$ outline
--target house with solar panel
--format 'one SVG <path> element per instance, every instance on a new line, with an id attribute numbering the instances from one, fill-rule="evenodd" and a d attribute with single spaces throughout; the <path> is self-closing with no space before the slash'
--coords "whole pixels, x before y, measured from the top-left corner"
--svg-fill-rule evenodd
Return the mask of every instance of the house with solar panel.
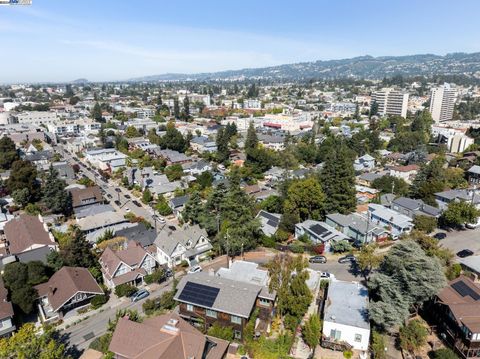
<path id="1" fill-rule="evenodd" d="M 257 308 L 259 313 L 255 330 L 260 332 L 268 330 L 270 321 L 273 316 L 276 293 L 268 291 L 268 286 L 264 285 L 261 281 L 257 284 L 247 280 L 230 279 L 225 272 L 223 277 L 216 275 L 212 272 L 201 272 L 184 276 L 180 281 L 174 298 L 179 304 L 179 313 L 181 317 L 202 330 L 207 331 L 209 327 L 216 323 L 222 326 L 233 328 L 235 340 L 243 340 L 243 330 L 254 312 Z M 246 267 L 242 265 L 239 269 Z"/>
<path id="2" fill-rule="evenodd" d="M 429 313 L 438 324 L 437 328 L 438 332 L 446 336 L 446 342 L 450 344 L 456 353 L 462 358 L 478 357 L 480 350 L 480 285 L 468 277 L 463 275 L 449 282 L 447 286 L 442 289 L 433 301 L 429 303 L 426 313 Z"/>
<path id="3" fill-rule="evenodd" d="M 301 223 L 297 223 L 295 226 L 295 238 L 298 239 L 302 236 L 306 235 L 314 244 L 325 244 L 325 251 L 329 251 L 332 242 L 336 242 L 344 240 L 349 240 L 349 237 L 326 223 L 321 221 L 307 220 Z"/>
<path id="4" fill-rule="evenodd" d="M 272 236 L 275 234 L 279 227 L 281 219 L 281 215 L 279 214 L 272 213 L 262 210 L 260 210 L 256 217 L 260 220 L 261 227 L 260 228 L 263 233 L 267 236 Z"/>

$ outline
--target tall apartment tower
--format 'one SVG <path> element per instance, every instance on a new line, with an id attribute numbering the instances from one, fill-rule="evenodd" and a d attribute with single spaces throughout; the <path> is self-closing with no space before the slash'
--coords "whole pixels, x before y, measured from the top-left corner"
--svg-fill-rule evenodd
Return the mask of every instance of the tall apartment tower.
<path id="1" fill-rule="evenodd" d="M 376 101 L 378 105 L 378 113 L 383 116 L 384 115 L 397 115 L 401 116 L 405 118 L 407 114 L 408 102 L 409 94 L 404 92 L 398 91 L 391 88 L 386 88 L 372 94 L 372 101 Z"/>
<path id="2" fill-rule="evenodd" d="M 431 91 L 430 112 L 435 123 L 436 122 L 447 121 L 452 119 L 457 94 L 455 89 L 451 87 L 449 83 L 444 83 L 444 85 L 434 88 L 433 87 Z"/>

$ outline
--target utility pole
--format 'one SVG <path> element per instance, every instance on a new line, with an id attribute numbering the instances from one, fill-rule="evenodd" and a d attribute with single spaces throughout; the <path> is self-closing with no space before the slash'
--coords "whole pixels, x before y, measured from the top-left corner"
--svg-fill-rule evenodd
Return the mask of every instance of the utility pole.
<path id="1" fill-rule="evenodd" d="M 230 266 L 229 249 L 229 240 L 228 233 L 228 229 L 227 227 L 226 236 L 225 234 L 226 243 L 226 247 L 227 263 L 227 268 L 231 267 Z"/>

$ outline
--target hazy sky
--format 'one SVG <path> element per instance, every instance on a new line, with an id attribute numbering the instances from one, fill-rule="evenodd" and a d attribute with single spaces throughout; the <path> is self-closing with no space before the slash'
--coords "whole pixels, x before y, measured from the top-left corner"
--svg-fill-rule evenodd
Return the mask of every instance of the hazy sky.
<path id="1" fill-rule="evenodd" d="M 241 0 L 144 0 L 140 1 L 108 0 L 33 0 L 33 6 L 0 6 L 0 82 L 15 82 L 68 81 L 83 77 L 93 81 L 121 80 L 139 76 L 174 72 L 189 73 L 265 66 L 304 61 L 345 58 L 369 54 L 374 56 L 428 53 L 443 54 L 450 52 L 480 52 L 480 30 L 478 23 L 480 0 Z"/>

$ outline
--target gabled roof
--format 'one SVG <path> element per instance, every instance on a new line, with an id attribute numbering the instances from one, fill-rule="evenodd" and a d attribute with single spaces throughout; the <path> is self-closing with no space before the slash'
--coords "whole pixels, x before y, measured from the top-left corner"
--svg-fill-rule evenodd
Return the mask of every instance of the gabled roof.
<path id="1" fill-rule="evenodd" d="M 176 314 L 172 313 L 144 319 L 141 324 L 134 322 L 125 317 L 119 319 L 111 340 L 109 347 L 110 351 L 123 358 L 134 359 L 189 359 L 193 358 L 197 359 L 221 359 L 225 354 L 228 347 L 228 342 L 223 340 L 206 336 L 182 319 Z"/>
<path id="2" fill-rule="evenodd" d="M 201 229 L 199 225 L 194 225 L 179 229 L 175 231 L 170 231 L 164 228 L 159 233 L 155 241 L 155 245 L 161 250 L 169 256 L 172 254 L 179 244 L 187 248 L 187 242 L 191 240 L 191 247 L 195 247 L 199 239 L 203 236 L 208 242 L 208 235 L 205 229 Z M 211 244 L 207 250 L 211 249 Z"/>
<path id="3" fill-rule="evenodd" d="M 136 242 L 132 240 L 128 242 L 127 247 L 124 249 L 113 251 L 109 246 L 105 249 L 100 258 L 100 262 L 102 263 L 102 268 L 104 268 L 109 277 L 113 277 L 119 266 L 123 263 L 131 268 L 135 267 L 140 264 L 143 260 L 148 254 L 145 249 L 143 249 L 141 245 Z"/>
<path id="4" fill-rule="evenodd" d="M 475 165 L 471 167 L 470 167 L 467 172 L 470 173 L 476 174 L 480 174 L 480 166 L 476 165 Z"/>
<path id="5" fill-rule="evenodd" d="M 157 235 L 157 234 L 154 228 L 147 229 L 144 223 L 138 223 L 137 225 L 127 228 L 122 229 L 115 232 L 115 235 L 119 237 L 124 237 L 128 239 L 128 240 L 132 240 L 140 244 L 144 248 L 153 244 Z"/>
<path id="6" fill-rule="evenodd" d="M 103 197 L 100 188 L 97 186 L 93 186 L 91 187 L 87 187 L 83 189 L 77 188 L 73 188 L 69 190 L 72 195 L 72 205 L 74 208 L 80 206 L 94 203 L 103 202 Z M 83 203 L 88 199 L 89 203 Z"/>
<path id="7" fill-rule="evenodd" d="M 53 275 L 49 280 L 50 281 L 34 286 L 37 290 L 39 297 L 47 297 L 50 305 L 55 312 L 61 309 L 62 306 L 76 294 L 80 292 L 102 295 L 103 292 L 87 268 L 75 267 L 63 267 Z"/>
<path id="8" fill-rule="evenodd" d="M 256 217 L 260 219 L 261 225 L 261 229 L 264 234 L 270 236 L 274 235 L 275 233 L 278 229 L 280 224 L 281 216 L 280 214 L 270 213 L 266 211 L 262 210 L 260 210 Z"/>
<path id="9" fill-rule="evenodd" d="M 8 296 L 8 291 L 5 287 L 3 281 L 3 280 L 0 276 L 0 320 L 3 319 L 13 317 L 14 315 L 13 307 L 11 302 L 7 300 Z"/>
<path id="10" fill-rule="evenodd" d="M 21 214 L 21 215 L 7 222 L 4 227 L 4 232 L 8 242 L 9 242 L 9 250 L 11 254 L 15 254 L 23 252 L 33 245 L 46 246 L 50 246 L 57 245 L 53 238 L 49 234 L 44 226 L 44 223 L 40 221 L 41 216 L 33 216 L 25 214 Z"/>

